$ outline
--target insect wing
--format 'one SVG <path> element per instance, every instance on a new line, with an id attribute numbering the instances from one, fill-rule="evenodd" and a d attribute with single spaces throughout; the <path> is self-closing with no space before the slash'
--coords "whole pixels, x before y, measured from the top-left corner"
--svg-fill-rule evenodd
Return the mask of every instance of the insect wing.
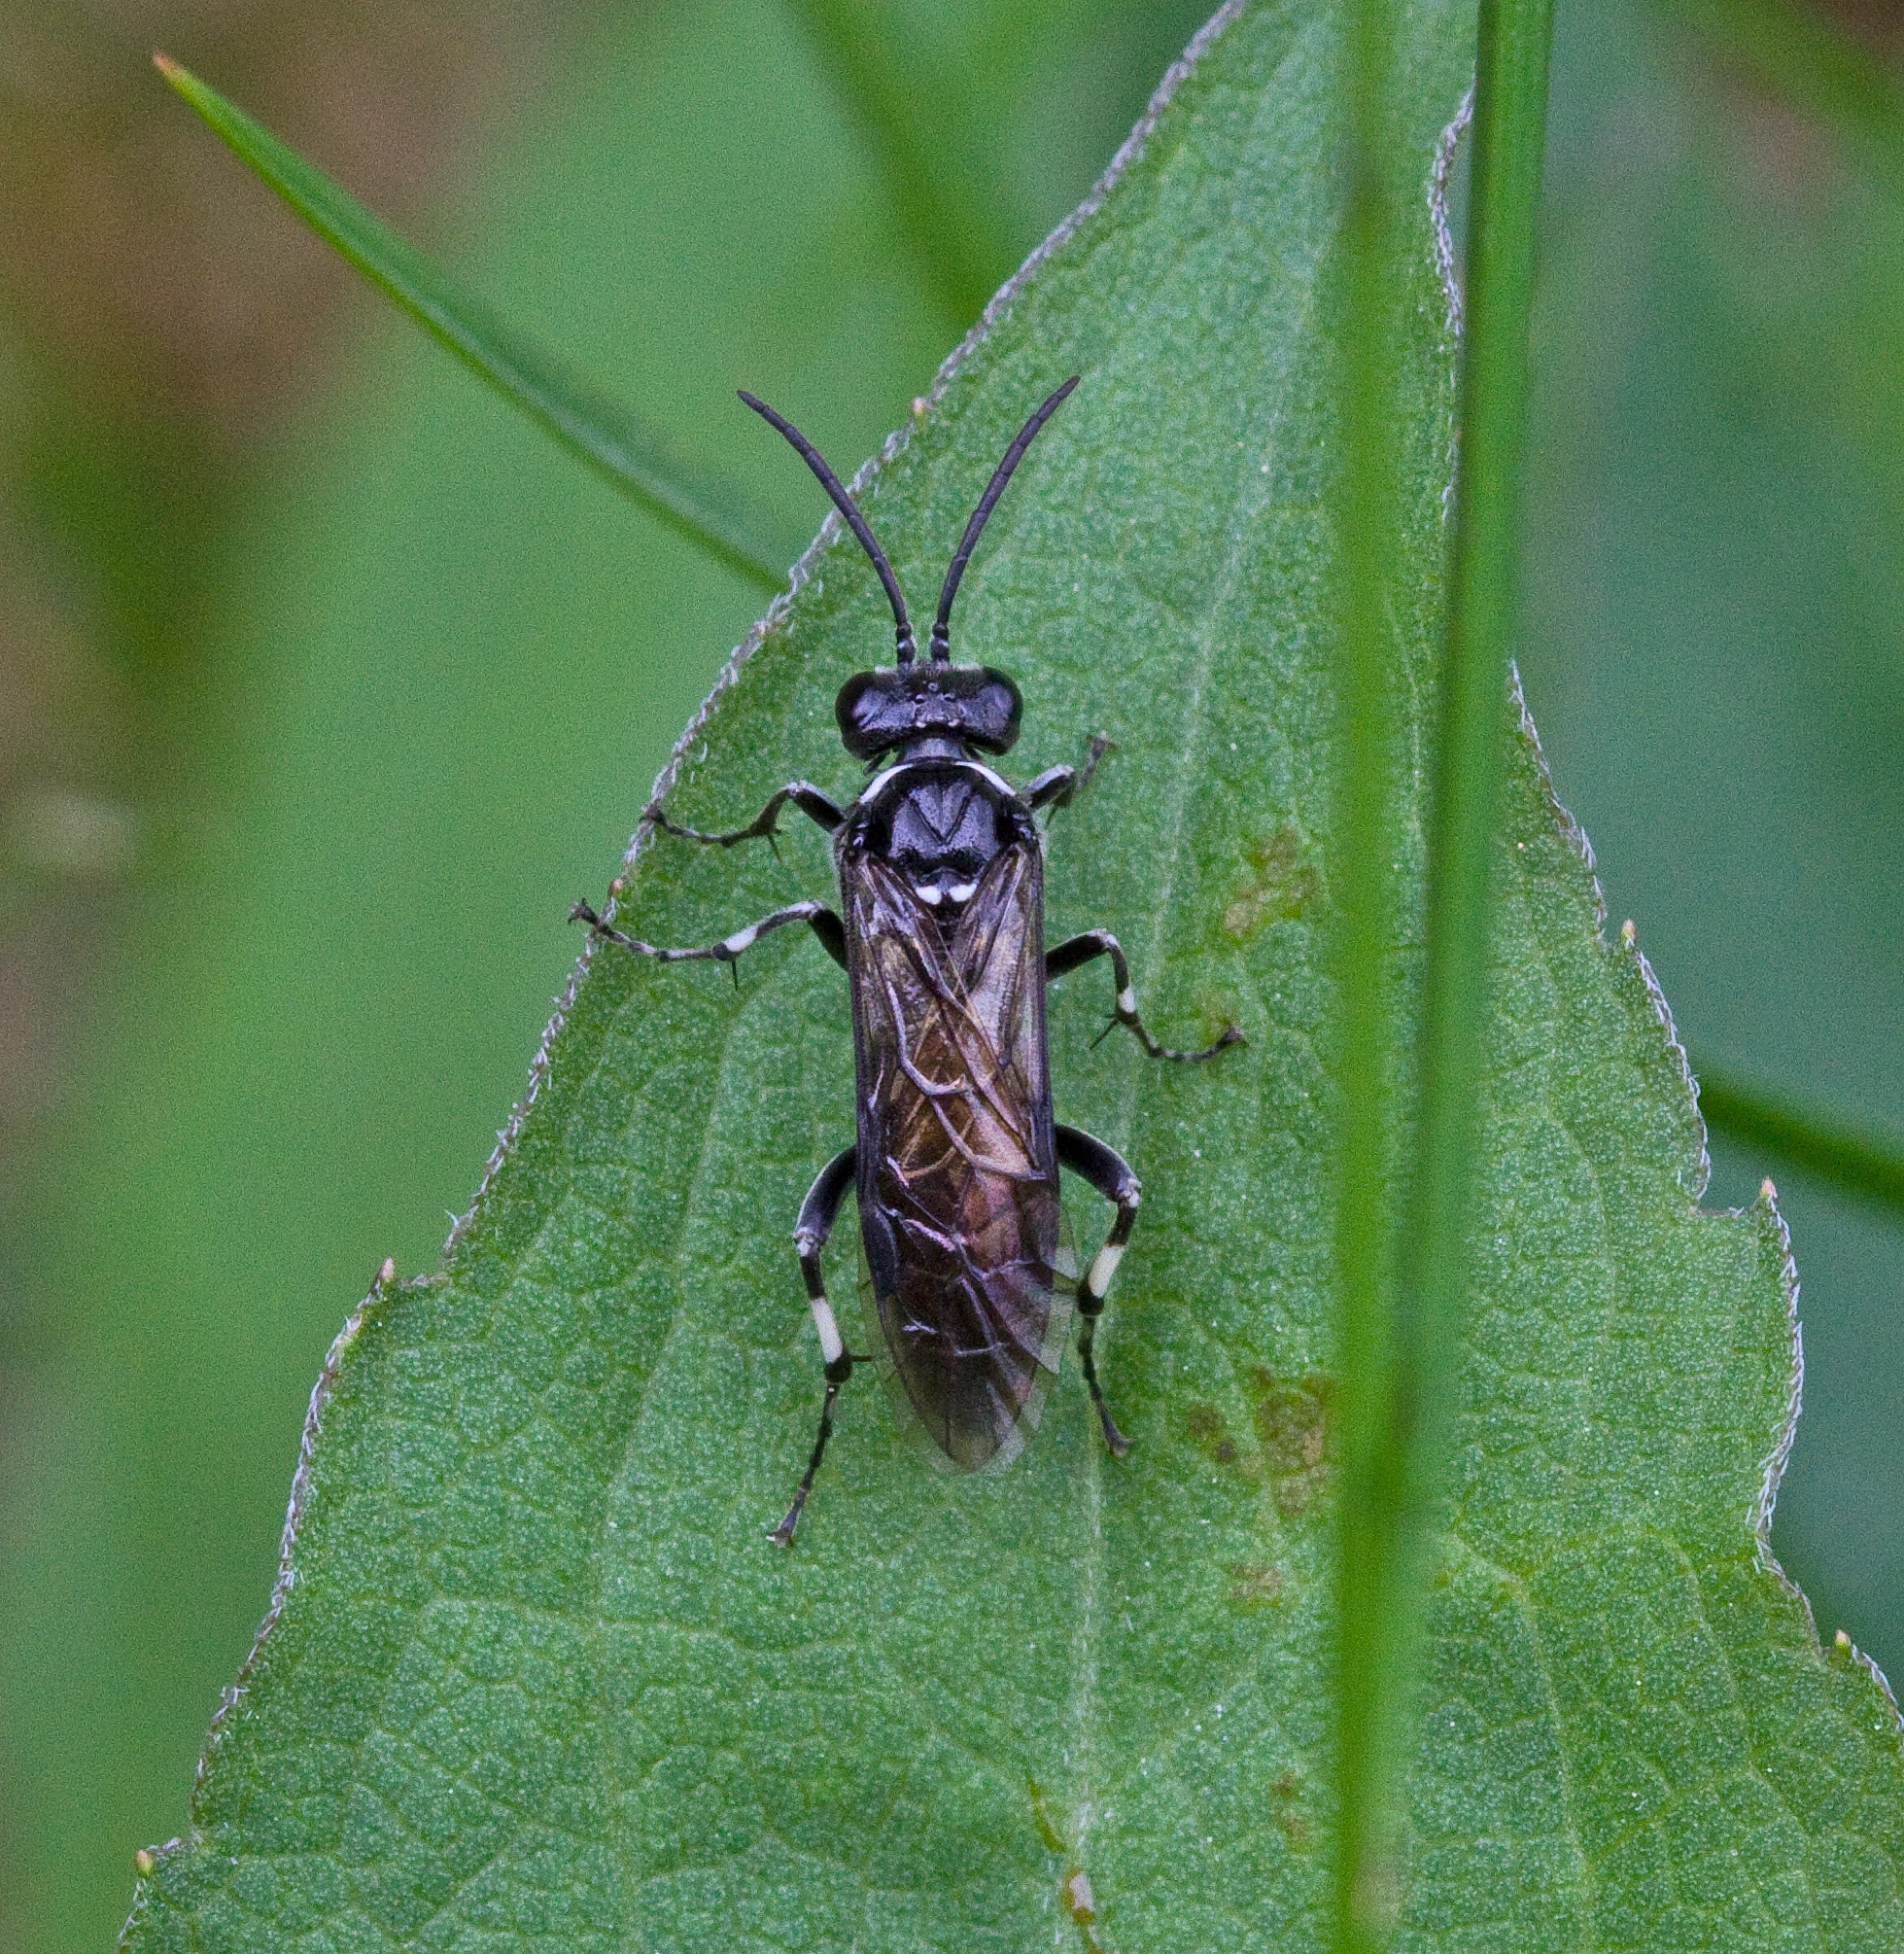
<path id="1" fill-rule="evenodd" d="M 998 1470 L 1015 1458 L 1034 1429 L 1068 1329 L 1071 1285 L 1059 1274 L 1060 1215 L 1044 1020 L 1041 864 L 1035 839 L 1022 839 L 996 854 L 949 929 L 885 862 L 851 853 L 841 863 L 851 966 L 859 1088 L 858 1188 L 862 1237 L 881 1337 L 892 1360 L 892 1379 L 946 1462 L 958 1471 Z"/>
<path id="2" fill-rule="evenodd" d="M 1056 1371 L 1070 1332 L 1081 1266 L 1069 1213 L 1060 1209 L 1053 1287 L 1054 1296 L 1046 1366 L 1017 1418 L 1011 1438 L 976 1470 L 995 1474 L 1011 1464 L 1028 1442 L 1041 1418 L 1048 1383 Z M 926 1458 L 944 1472 L 957 1470 L 939 1438 L 929 1431 L 908 1392 L 886 1339 L 885 1324 L 862 1238 L 857 1245 L 857 1290 L 861 1315 L 877 1372 L 887 1390 L 902 1429 L 917 1440 Z"/>

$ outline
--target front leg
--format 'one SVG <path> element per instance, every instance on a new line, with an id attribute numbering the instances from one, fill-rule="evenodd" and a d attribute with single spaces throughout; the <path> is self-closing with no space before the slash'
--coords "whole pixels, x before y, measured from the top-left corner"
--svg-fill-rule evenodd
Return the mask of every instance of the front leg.
<path id="1" fill-rule="evenodd" d="M 643 817 L 669 835 L 702 844 L 728 847 L 755 838 L 775 839 L 779 813 L 789 802 L 830 834 L 844 822 L 845 815 L 829 797 L 811 784 L 803 781 L 788 784 L 770 798 L 754 820 L 743 828 L 721 833 L 701 832 L 674 822 L 656 800 L 643 810 Z"/>
<path id="2" fill-rule="evenodd" d="M 817 901 L 808 900 L 779 910 L 710 946 L 694 948 L 663 948 L 636 940 L 613 928 L 586 902 L 577 902 L 571 908 L 570 920 L 585 922 L 596 939 L 616 944 L 633 954 L 662 961 L 711 960 L 732 964 L 765 933 L 789 924 L 809 924 L 826 951 L 844 969 L 847 965 L 846 936 L 840 916 Z"/>
<path id="3" fill-rule="evenodd" d="M 1181 1051 L 1163 1047 L 1145 1027 L 1139 1015 L 1126 959 L 1117 938 L 1108 931 L 1094 930 L 1082 933 L 1050 950 L 1045 962 L 1048 982 L 1102 956 L 1111 958 L 1117 990 L 1113 1018 L 1097 1042 L 1119 1024 L 1129 1029 L 1152 1058 L 1190 1063 L 1205 1061 L 1226 1047 L 1245 1041 L 1243 1032 L 1233 1025 L 1228 1026 L 1210 1046 L 1197 1051 Z"/>
<path id="4" fill-rule="evenodd" d="M 1111 742 L 1099 733 L 1091 737 L 1082 771 L 1067 765 L 1055 766 L 1035 778 L 1022 790 L 1023 796 L 1033 810 L 1047 808 L 1053 811 L 1066 806 L 1089 785 Z"/>
<path id="5" fill-rule="evenodd" d="M 1076 1304 L 1080 1320 L 1078 1346 L 1086 1383 L 1099 1419 L 1107 1448 L 1118 1458 L 1126 1455 L 1130 1447 L 1110 1413 L 1096 1373 L 1093 1352 L 1095 1323 L 1104 1309 L 1108 1289 L 1130 1235 L 1141 1197 L 1141 1185 L 1131 1169 L 1112 1148 L 1081 1130 L 1059 1125 L 1055 1130 L 1058 1164 L 1087 1180 L 1101 1196 L 1115 1204 L 1117 1211 L 1112 1228 L 1080 1285 Z"/>

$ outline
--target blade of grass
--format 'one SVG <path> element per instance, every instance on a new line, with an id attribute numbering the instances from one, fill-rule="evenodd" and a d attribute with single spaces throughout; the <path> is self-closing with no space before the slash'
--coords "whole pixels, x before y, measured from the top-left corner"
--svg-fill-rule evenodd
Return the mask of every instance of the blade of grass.
<path id="1" fill-rule="evenodd" d="M 195 76 L 161 53 L 154 55 L 163 77 L 220 138 L 307 225 L 444 346 L 522 411 L 618 488 L 751 582 L 773 593 L 783 587 L 793 548 L 778 549 L 733 493 L 692 475 L 653 435 L 453 285 L 407 243 L 337 185 Z"/>
<path id="2" fill-rule="evenodd" d="M 1340 1525 L 1339 1818 L 1335 1943 L 1341 1954 L 1359 1954 L 1388 1942 L 1394 1913 L 1393 1828 L 1405 1771 L 1407 1717 L 1417 1679 L 1424 1575 L 1439 1507 L 1469 1274 L 1468 1240 L 1475 1179 L 1491 969 L 1492 888 L 1504 761 L 1504 696 L 1513 627 L 1534 261 L 1551 32 L 1551 0 L 1480 0 L 1459 471 L 1436 786 L 1428 854 L 1427 925 L 1414 1149 L 1391 1284 L 1380 1279 L 1379 1121 L 1371 1105 L 1347 1115 L 1361 1130 L 1342 1198 L 1366 1270 L 1351 1283 L 1344 1227 L 1343 1504 Z M 1361 125 L 1384 101 L 1377 23 L 1357 17 L 1352 116 L 1352 187 L 1366 178 L 1379 128 Z M 1370 499 L 1381 491 L 1379 430 L 1351 422 L 1351 459 Z M 1384 675 L 1363 668 L 1378 638 L 1379 619 L 1362 617 L 1352 643 L 1353 683 L 1374 698 Z M 1350 601 L 1355 618 L 1373 602 L 1375 565 L 1355 563 L 1368 595 Z M 1362 511 L 1361 533 L 1379 536 L 1379 504 Z M 1355 940 L 1365 955 L 1378 943 L 1363 918 Z M 1386 400 L 1365 375 L 1367 415 Z M 1373 992 L 1380 966 L 1358 974 L 1358 989 Z M 1381 1082 L 1370 1075 L 1360 1089 L 1378 1102 Z M 1366 793 L 1381 780 L 1366 770 L 1357 786 Z"/>
<path id="3" fill-rule="evenodd" d="M 1695 1055 L 1688 1061 L 1697 1080 L 1700 1110 L 1709 1125 L 1750 1146 L 1761 1147 L 1846 1193 L 1894 1211 L 1904 1210 L 1904 1137 L 1848 1118 L 1773 1087 L 1747 1080 Z"/>
<path id="4" fill-rule="evenodd" d="M 1328 876 L 1335 900 L 1339 1108 L 1335 1228 L 1340 1343 L 1336 1713 L 1337 1826 L 1333 1886 L 1333 1944 L 1340 1954 L 1362 1954 L 1383 1938 L 1390 1820 L 1384 1761 L 1394 1747 L 1383 1727 L 1395 1707 L 1385 1680 L 1393 1650 L 1383 1608 L 1393 1588 L 1396 1418 L 1394 1244 L 1389 1197 L 1398 1040 L 1389 969 L 1395 934 L 1394 837 L 1396 712 L 1385 576 L 1397 528 L 1398 319 L 1390 279 L 1396 225 L 1386 139 L 1394 52 L 1391 10 L 1380 0 L 1352 0 L 1344 72 L 1343 352 L 1337 369 L 1343 458 L 1335 490 L 1340 579 L 1336 775 Z"/>
<path id="5" fill-rule="evenodd" d="M 1464 343 L 1460 387 L 1460 452 L 1437 780 L 1429 851 L 1420 1099 L 1415 1168 L 1401 1254 L 1401 1297 L 1410 1332 L 1405 1350 L 1423 1377 L 1418 1425 L 1428 1452 L 1411 1478 L 1412 1524 L 1426 1531 L 1438 1480 L 1435 1457 L 1463 1324 L 1468 1243 L 1489 1002 L 1494 873 L 1504 763 L 1505 701 L 1517 598 L 1519 517 L 1529 393 L 1529 342 L 1552 20 L 1551 0 L 1480 0 Z"/>

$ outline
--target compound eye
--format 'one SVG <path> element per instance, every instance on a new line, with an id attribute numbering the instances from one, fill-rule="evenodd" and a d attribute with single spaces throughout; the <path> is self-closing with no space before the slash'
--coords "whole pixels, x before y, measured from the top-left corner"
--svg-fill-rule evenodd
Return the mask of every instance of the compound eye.
<path id="1" fill-rule="evenodd" d="M 883 670 L 859 674 L 846 682 L 836 700 L 836 716 L 844 745 L 855 757 L 867 759 L 905 738 L 910 725 L 910 706 L 895 683 L 898 673 Z"/>
<path id="2" fill-rule="evenodd" d="M 1006 675 L 987 668 L 983 682 L 973 693 L 963 708 L 967 738 L 989 752 L 1002 755 L 1018 739 L 1022 708 L 1019 688 Z"/>

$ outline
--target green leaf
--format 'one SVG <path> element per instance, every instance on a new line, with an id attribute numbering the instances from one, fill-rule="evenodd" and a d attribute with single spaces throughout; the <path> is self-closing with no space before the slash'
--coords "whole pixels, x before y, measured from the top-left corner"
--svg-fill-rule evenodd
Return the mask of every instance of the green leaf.
<path id="1" fill-rule="evenodd" d="M 180 64 L 156 54 L 160 73 L 211 128 L 298 217 L 444 346 L 549 434 L 611 482 L 730 568 L 770 592 L 782 586 L 781 559 L 764 524 L 747 512 L 735 491 L 710 481 L 670 453 L 664 440 L 464 292 L 332 181 Z"/>
<path id="2" fill-rule="evenodd" d="M 1085 382 L 1025 461 L 966 580 L 960 653 L 1008 664 L 1025 689 L 1024 776 L 1109 732 L 1119 749 L 1051 832 L 1051 927 L 1118 930 L 1153 1025 L 1185 1042 L 1237 1017 L 1252 1042 L 1205 1068 L 1160 1070 L 1122 1038 L 1089 1049 L 1109 998 L 1089 970 L 1058 986 L 1052 1023 L 1058 1109 L 1129 1154 L 1147 1196 L 1100 1347 L 1133 1456 L 1108 1463 L 1069 1373 L 1033 1446 L 1008 1475 L 951 1481 L 923 1467 L 876 1387 L 855 1382 L 795 1551 L 766 1546 L 812 1441 L 820 1378 L 787 1237 L 807 1181 L 852 1130 L 844 984 L 814 941 L 770 936 L 728 977 L 597 954 L 566 1004 L 526 1106 L 438 1274 L 378 1285 L 320 1382 L 273 1616 L 209 1745 L 188 1832 L 139 1883 L 132 1947 L 410 1945 L 1189 1949 L 1318 1944 L 1326 1908 L 1333 1327 L 1322 829 L 1332 775 L 1328 488 L 1334 344 L 1333 17 L 1269 6 L 1220 17 L 1118 178 L 1006 296 L 862 492 L 914 602 L 929 591 L 986 473 L 1029 402 L 1073 369 Z M 1512 754 L 1500 878 L 1472 1329 L 1461 1380 L 1454 1521 L 1439 1553 L 1402 1911 L 1408 1947 L 1890 1947 L 1899 1937 L 1904 1782 L 1894 1712 L 1852 1651 L 1824 1657 L 1762 1544 L 1793 1387 L 1790 1269 L 1776 1214 L 1702 1214 L 1702 1137 L 1669 1019 L 1634 947 L 1605 940 L 1588 864 L 1523 727 Z M 871 569 L 832 529 L 677 750 L 669 808 L 699 826 L 743 820 L 791 776 L 851 790 L 831 724 L 833 692 L 890 641 Z M 1423 200 L 1394 244 L 1406 319 L 1404 527 L 1387 582 L 1409 760 L 1387 837 L 1418 913 L 1427 748 L 1417 709 L 1439 637 L 1450 360 Z M 699 852 L 645 836 L 628 872 L 621 920 L 652 940 L 698 943 L 828 883 L 823 839 L 790 826 L 780 851 Z M 1401 131 L 1422 184 L 1471 61 L 1457 13 L 1401 15 Z M 827 1258 L 836 1294 L 850 1294 L 854 1247 L 844 1226 Z M 1392 963 L 1411 988 L 1419 927 L 1410 920 Z"/>

